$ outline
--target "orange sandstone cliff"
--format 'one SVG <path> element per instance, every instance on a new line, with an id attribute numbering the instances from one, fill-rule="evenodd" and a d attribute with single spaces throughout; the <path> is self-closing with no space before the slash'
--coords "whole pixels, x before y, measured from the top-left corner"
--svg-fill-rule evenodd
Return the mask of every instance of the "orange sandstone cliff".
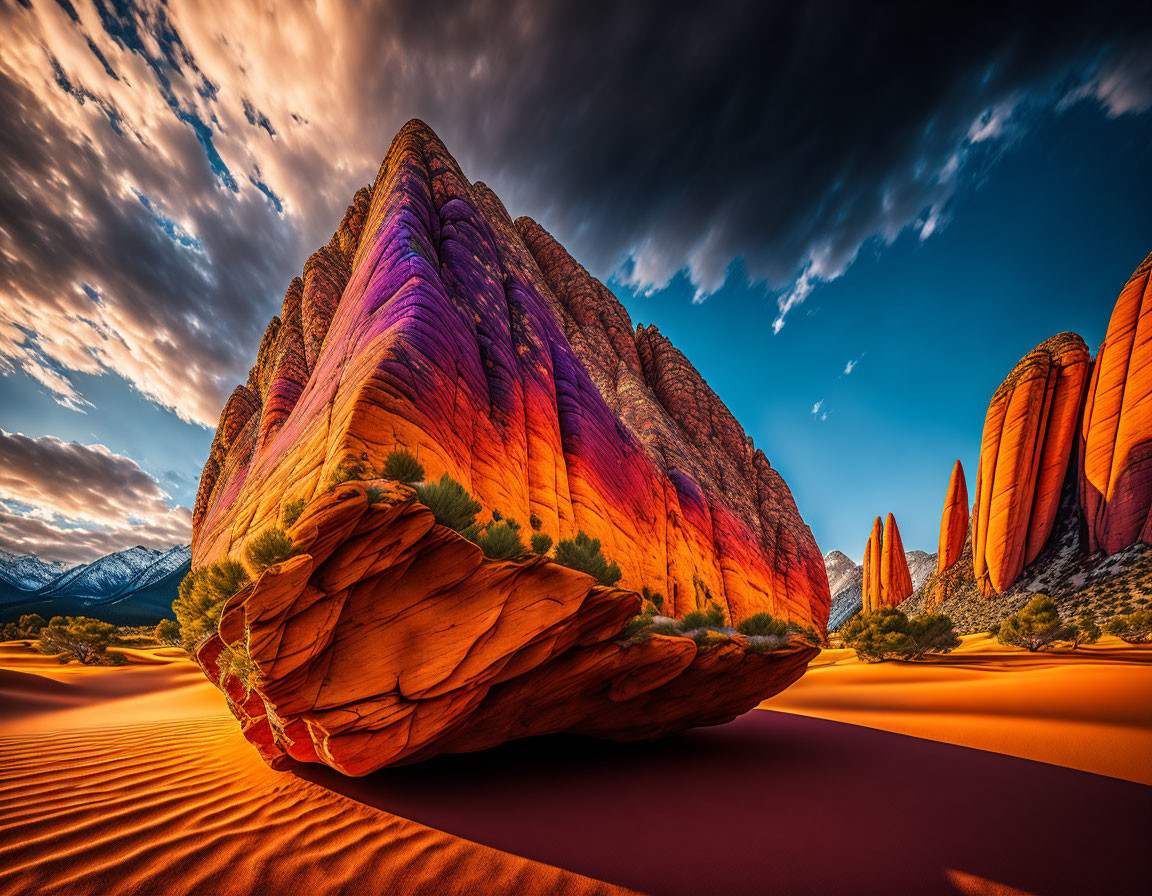
<path id="1" fill-rule="evenodd" d="M 194 509 L 193 567 L 242 554 L 251 538 L 281 521 L 286 504 L 303 499 L 307 508 L 290 530 L 298 555 L 264 573 L 227 602 L 217 636 L 202 645 L 198 654 L 208 675 L 219 680 L 222 650 L 246 648 L 256 669 L 251 692 L 226 674 L 220 681 L 248 735 L 270 758 L 322 761 L 353 775 L 447 751 L 478 749 L 515 737 L 566 730 L 631 739 L 732 718 L 798 678 L 814 650 L 796 643 L 773 653 L 754 651 L 738 636 L 716 647 L 666 635 L 625 643 L 620 630 L 639 609 L 642 586 L 665 595 L 664 612 L 677 616 L 715 601 L 733 623 L 762 610 L 823 632 L 831 599 L 822 557 L 784 482 L 689 362 L 653 327 L 635 329 L 620 303 L 533 220 L 512 220 L 491 190 L 469 182 L 428 126 L 410 121 L 395 139 L 372 187 L 359 191 L 330 243 L 311 257 L 265 333 L 254 368 L 225 405 Z M 407 487 L 379 481 L 330 486 L 331 474 L 351 459 L 374 471 L 397 446 L 416 454 L 430 480 L 448 472 L 489 511 L 534 524 L 557 540 L 588 532 L 624 572 L 618 590 L 545 560 L 492 561 L 457 534 L 437 525 Z"/>
<path id="2" fill-rule="evenodd" d="M 882 526 L 880 516 L 875 519 L 872 531 L 865 548 L 862 611 L 866 612 L 899 604 L 913 592 L 911 576 L 902 542 L 894 516 L 889 512 Z"/>
<path id="3" fill-rule="evenodd" d="M 994 394 L 987 413 L 983 433 L 972 520 L 974 577 L 981 594 L 986 598 L 1010 588 L 1024 568 L 1037 557 L 1051 533 L 1075 439 L 1091 359 L 1084 341 L 1074 333 L 1063 333 L 1044 341 L 1020 361 Z"/>
<path id="4" fill-rule="evenodd" d="M 1080 431 L 1081 447 L 1080 496 L 1091 552 L 1115 553 L 1139 540 L 1152 545 L 1152 279 L 1152 255 L 1148 256 L 1133 274 L 1119 296 L 1094 365 Z"/>
<path id="5" fill-rule="evenodd" d="M 940 528 L 937 571 L 942 573 L 958 561 L 962 553 L 969 526 L 969 500 L 965 476 L 961 461 L 957 458 L 950 479 L 943 509 Z"/>

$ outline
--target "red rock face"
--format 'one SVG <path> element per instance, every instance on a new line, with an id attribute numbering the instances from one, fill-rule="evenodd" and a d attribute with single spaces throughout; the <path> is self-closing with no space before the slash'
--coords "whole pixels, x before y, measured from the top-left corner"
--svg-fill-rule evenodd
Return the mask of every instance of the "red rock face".
<path id="1" fill-rule="evenodd" d="M 1120 294 L 1093 369 L 1081 427 L 1082 465 L 1080 473 L 1081 503 L 1087 525 L 1089 547 L 1092 552 L 1115 553 L 1138 541 L 1152 544 L 1152 285 L 1150 281 L 1152 254 L 1141 263 Z"/>
<path id="2" fill-rule="evenodd" d="M 822 557 L 784 482 L 692 366 L 653 328 L 634 328 L 621 304 L 532 220 L 512 220 L 487 187 L 470 184 L 432 131 L 413 121 L 396 137 L 372 189 L 360 191 L 331 241 L 311 258 L 266 332 L 254 369 L 225 406 L 194 509 L 193 566 L 242 555 L 250 538 L 282 521 L 285 505 L 302 498 L 309 507 L 291 534 L 306 550 L 229 601 L 218 643 L 200 651 L 207 670 L 225 644 L 249 643 L 259 671 L 258 700 L 232 698 L 254 740 L 350 771 L 557 729 L 645 737 L 742 711 L 792 681 L 793 658 L 774 663 L 737 645 L 698 650 L 690 639 L 654 639 L 638 650 L 614 639 L 639 604 L 634 593 L 594 588 L 588 577 L 542 562 L 495 564 L 399 499 L 382 518 L 374 509 L 346 519 L 332 508 L 331 474 L 351 458 L 375 470 L 396 446 L 416 454 L 430 480 L 448 472 L 484 506 L 525 523 L 532 517 L 557 541 L 584 530 L 624 571 L 620 587 L 665 594 L 664 611 L 679 615 L 715 600 L 733 622 L 762 611 L 824 630 L 830 598 Z M 452 628 L 452 613 L 473 613 L 485 613 L 478 629 Z M 618 707 L 633 678 L 643 700 Z M 541 714 L 539 723 L 523 718 L 513 699 Z M 468 608 L 438 595 L 470 595 Z M 716 699 L 716 675 L 732 698 Z M 444 655 L 430 674 L 425 654 Z"/>
<path id="3" fill-rule="evenodd" d="M 1022 359 L 993 396 L 985 420 L 972 521 L 974 578 L 981 593 L 987 598 L 1011 586 L 1024 568 L 1039 554 L 1052 530 L 1076 432 L 1090 364 L 1089 351 L 1080 336 L 1064 332 L 1046 341 Z"/>
<path id="4" fill-rule="evenodd" d="M 942 572 L 958 561 L 962 552 L 969 525 L 969 500 L 964 471 L 959 458 L 955 463 L 947 490 L 941 521 L 938 551 L 938 572 Z"/>
<path id="5" fill-rule="evenodd" d="M 896 606 L 913 593 L 911 576 L 898 528 L 893 515 L 889 513 L 882 526 L 880 517 L 876 518 L 865 549 L 864 564 L 863 611 L 867 612 L 886 607 Z"/>

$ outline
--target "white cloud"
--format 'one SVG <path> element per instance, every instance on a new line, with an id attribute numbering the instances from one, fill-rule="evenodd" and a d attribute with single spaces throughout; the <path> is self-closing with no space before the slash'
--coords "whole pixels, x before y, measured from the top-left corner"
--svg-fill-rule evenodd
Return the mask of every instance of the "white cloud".
<path id="1" fill-rule="evenodd" d="M 811 409 L 811 413 L 814 417 L 819 415 L 824 402 L 823 398 L 814 403 Z"/>

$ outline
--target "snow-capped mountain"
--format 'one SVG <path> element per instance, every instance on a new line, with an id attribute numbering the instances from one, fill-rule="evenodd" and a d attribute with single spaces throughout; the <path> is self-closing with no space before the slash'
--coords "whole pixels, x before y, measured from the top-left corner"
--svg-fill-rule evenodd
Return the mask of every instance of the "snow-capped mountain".
<path id="1" fill-rule="evenodd" d="M 60 563 L 42 560 L 34 555 L 16 555 L 0 550 L 0 580 L 15 588 L 25 591 L 36 590 L 46 585 L 64 573 L 65 567 Z"/>
<path id="2" fill-rule="evenodd" d="M 46 564 L 33 557 L 0 553 L 0 609 L 4 618 L 14 618 L 23 613 L 36 612 L 46 617 L 53 615 L 88 615 L 123 624 L 146 624 L 171 615 L 171 602 L 175 599 L 178 585 L 190 567 L 190 546 L 178 546 L 165 550 L 136 546 L 66 570 L 59 565 Z"/>
<path id="3" fill-rule="evenodd" d="M 917 591 L 931 575 L 937 571 L 938 561 L 938 553 L 934 552 L 930 554 L 919 550 L 905 552 L 913 587 L 913 591 Z"/>
<path id="4" fill-rule="evenodd" d="M 828 626 L 829 631 L 837 630 L 862 608 L 863 568 L 841 552 L 833 550 L 824 557 L 832 600 Z M 918 590 L 937 569 L 937 554 L 914 550 L 905 553 L 914 591 Z"/>

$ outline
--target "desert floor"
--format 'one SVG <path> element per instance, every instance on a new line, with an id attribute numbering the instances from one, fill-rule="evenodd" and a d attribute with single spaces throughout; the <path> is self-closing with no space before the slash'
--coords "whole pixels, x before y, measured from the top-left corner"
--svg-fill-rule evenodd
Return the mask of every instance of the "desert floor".
<path id="1" fill-rule="evenodd" d="M 614 893 L 626 888 L 655 893 L 975 893 L 1020 894 L 1145 893 L 1152 864 L 1152 648 L 1132 648 L 1110 638 L 1074 654 L 1028 655 L 976 637 L 952 656 L 915 664 L 859 665 L 848 652 L 824 651 L 798 685 L 728 726 L 694 731 L 658 743 L 618 745 L 577 738 L 548 738 L 349 780 L 318 766 L 304 774 L 271 772 L 244 741 L 221 696 L 177 650 L 125 650 L 133 664 L 120 668 L 61 666 L 19 641 L 0 645 L 0 894 L 17 894 L 430 893 Z"/>

